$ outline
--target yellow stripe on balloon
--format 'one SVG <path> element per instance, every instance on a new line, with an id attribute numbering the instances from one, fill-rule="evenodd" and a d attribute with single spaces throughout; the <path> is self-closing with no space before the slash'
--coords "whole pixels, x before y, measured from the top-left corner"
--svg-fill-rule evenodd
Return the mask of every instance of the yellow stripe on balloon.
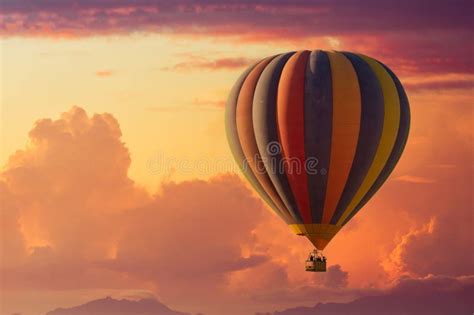
<path id="1" fill-rule="evenodd" d="M 399 97 L 396 86 L 387 71 L 375 60 L 366 56 L 359 55 L 364 61 L 368 63 L 371 68 L 374 72 L 381 85 L 384 99 L 384 116 L 383 127 L 380 141 L 372 163 L 364 180 L 348 206 L 336 224 L 341 225 L 359 203 L 374 183 L 385 165 L 389 157 L 395 143 L 400 121 L 400 108 Z"/>

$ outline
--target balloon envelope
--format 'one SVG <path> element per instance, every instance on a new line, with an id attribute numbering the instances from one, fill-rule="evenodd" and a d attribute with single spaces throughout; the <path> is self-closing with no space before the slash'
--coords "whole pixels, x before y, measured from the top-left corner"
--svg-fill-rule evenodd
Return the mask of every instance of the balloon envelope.
<path id="1" fill-rule="evenodd" d="M 380 62 L 366 56 L 353 53 L 316 50 L 292 52 L 266 58 L 249 67 L 239 78 L 230 93 L 226 106 L 226 133 L 232 153 L 246 178 L 266 203 L 299 235 L 304 235 L 319 249 L 323 249 L 335 235 L 368 201 L 386 180 L 400 158 L 408 137 L 410 118 L 408 99 L 400 82 L 391 70 Z"/>

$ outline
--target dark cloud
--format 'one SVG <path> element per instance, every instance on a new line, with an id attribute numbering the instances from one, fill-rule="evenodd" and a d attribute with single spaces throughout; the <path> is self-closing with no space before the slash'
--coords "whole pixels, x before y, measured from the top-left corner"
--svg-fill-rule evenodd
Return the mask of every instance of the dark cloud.
<path id="1" fill-rule="evenodd" d="M 473 7 L 471 1 L 461 0 L 450 2 L 437 0 L 428 2 L 398 1 L 383 1 L 367 0 L 363 2 L 318 0 L 314 1 L 202 1 L 191 1 L 183 0 L 174 2 L 145 0 L 131 2 L 122 0 L 106 1 L 66 1 L 52 0 L 39 2 L 30 0 L 7 0 L 2 2 L 2 11 L 6 19 L 3 23 L 3 32 L 22 33 L 35 33 L 44 31 L 77 33 L 88 32 L 94 33 L 123 32 L 172 29 L 200 32 L 207 32 L 237 34 L 243 31 L 250 33 L 265 30 L 269 33 L 279 31 L 294 35 L 337 34 L 349 32 L 380 32 L 397 30 L 421 30 L 444 29 L 469 30 L 471 23 L 469 8 Z"/>
<path id="2" fill-rule="evenodd" d="M 394 69 L 396 73 L 402 75 L 428 73 L 474 73 L 474 65 L 472 54 L 474 48 L 473 44 L 468 40 L 474 35 L 471 29 L 457 30 L 449 28 L 441 30 L 435 30 L 431 29 L 427 30 L 414 30 L 409 32 L 395 31 L 377 36 L 365 43 L 362 35 L 360 39 L 354 39 L 354 41 L 361 40 L 363 45 L 352 44 L 359 50 L 365 52 L 377 58 Z M 348 38 L 350 46 L 353 42 Z"/>
<path id="3" fill-rule="evenodd" d="M 317 0 L 313 1 L 186 1 L 143 0 L 131 2 L 122 0 L 104 1 L 58 1 L 7 0 L 2 2 L 0 35 L 5 37 L 12 36 L 74 37 L 116 34 L 128 34 L 136 32 L 157 32 L 176 35 L 214 37 L 228 37 L 234 41 L 277 43 L 286 42 L 294 43 L 297 48 L 320 46 L 324 38 L 333 37 L 346 49 L 369 53 L 405 71 L 416 69 L 425 72 L 473 72 L 472 51 L 472 2 L 467 0 L 445 1 L 387 1 L 365 0 L 361 2 Z M 214 61 L 185 61 L 176 65 L 176 69 L 226 69 L 240 67 L 244 64 L 244 60 L 230 58 Z"/>
<path id="4" fill-rule="evenodd" d="M 341 266 L 336 264 L 337 265 L 329 266 L 326 273 L 320 275 L 320 280 L 319 282 L 324 286 L 330 288 L 343 288 L 347 286 L 348 282 L 348 272 L 342 270 Z"/>

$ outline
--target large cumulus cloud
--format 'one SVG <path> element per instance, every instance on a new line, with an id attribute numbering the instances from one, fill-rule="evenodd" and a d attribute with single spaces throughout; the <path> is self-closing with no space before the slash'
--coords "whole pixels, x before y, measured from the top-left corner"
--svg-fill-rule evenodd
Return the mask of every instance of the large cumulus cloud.
<path id="1" fill-rule="evenodd" d="M 1 174 L 0 186 L 2 194 L 1 221 L 3 259 L 1 264 L 2 290 L 31 290 L 126 289 L 135 288 L 152 291 L 166 302 L 189 311 L 229 312 L 226 305 L 235 304 L 233 309 L 237 314 L 245 311 L 252 312 L 257 302 L 263 309 L 275 303 L 277 295 L 282 299 L 276 303 L 311 301 L 314 295 L 300 293 L 309 288 L 325 299 L 340 295 L 335 291 L 346 286 L 348 274 L 339 265 L 331 266 L 327 275 L 314 278 L 300 267 L 310 245 L 302 238 L 291 234 L 288 229 L 276 216 L 271 214 L 237 175 L 221 175 L 206 181 L 165 182 L 152 196 L 127 176 L 131 156 L 122 140 L 118 123 L 110 114 L 96 114 L 91 117 L 81 108 L 76 106 L 56 119 L 43 119 L 38 121 L 29 134 L 30 144 L 10 157 Z"/>
<path id="2" fill-rule="evenodd" d="M 0 175 L 1 203 L 2 261 L 1 266 L 2 290 L 69 290 L 107 288 L 116 289 L 139 288 L 152 291 L 167 301 L 192 309 L 221 307 L 246 289 L 235 280 L 235 274 L 252 270 L 254 275 L 263 270 L 275 270 L 261 280 L 261 286 L 288 285 L 285 263 L 272 259 L 271 244 L 262 237 L 267 229 L 275 229 L 291 236 L 284 225 L 265 209 L 262 203 L 236 175 L 221 175 L 207 181 L 193 180 L 179 183 L 165 182 L 156 194 L 151 195 L 129 178 L 130 154 L 122 141 L 119 123 L 109 114 L 96 114 L 91 117 L 81 108 L 76 106 L 56 119 L 39 119 L 29 134 L 29 145 L 11 156 Z M 183 291 L 189 297 L 183 301 Z M 213 302 L 218 296 L 221 304 Z"/>
<path id="3" fill-rule="evenodd" d="M 472 274 L 472 258 L 466 252 L 472 245 L 472 232 L 459 227 L 472 225 L 471 198 L 472 177 L 468 171 L 472 154 L 468 98 L 459 98 L 455 109 L 448 113 L 443 107 L 449 98 L 439 97 L 436 103 L 431 103 L 432 97 L 420 95 L 412 99 L 414 126 L 407 150 L 391 180 L 366 208 L 336 237 L 327 250 L 330 266 L 327 275 L 305 274 L 302 264 L 310 247 L 304 239 L 291 234 L 283 223 L 270 213 L 238 176 L 224 174 L 205 181 L 165 182 L 154 195 L 148 193 L 127 176 L 131 156 L 122 140 L 118 122 L 110 114 L 96 114 L 90 117 L 83 109 L 76 107 L 54 119 L 40 119 L 32 129 L 28 146 L 12 155 L 0 174 L 1 210 L 2 290 L 57 290 L 109 288 L 150 290 L 168 304 L 186 311 L 204 311 L 210 313 L 229 313 L 229 304 L 237 314 L 329 301 L 346 301 L 366 295 L 400 277 L 409 276 L 415 278 L 435 274 L 458 276 Z M 419 105 L 429 103 L 430 111 Z"/>
<path id="4" fill-rule="evenodd" d="M 438 91 L 435 95 L 425 94 L 418 95 L 412 98 L 414 126 L 409 145 L 404 157 L 405 161 L 401 175 L 413 175 L 425 181 L 398 181 L 396 175 L 389 186 L 386 202 L 395 202 L 401 208 L 408 209 L 403 215 L 409 215 L 413 221 L 408 224 L 412 227 L 404 232 L 399 231 L 395 241 L 395 245 L 383 260 L 383 264 L 389 273 L 425 276 L 431 273 L 456 276 L 474 274 L 474 257 L 471 251 L 466 249 L 474 247 L 474 240 L 471 230 L 473 223 L 472 201 L 473 173 L 472 159 L 473 155 L 472 146 L 473 137 L 472 130 L 472 110 L 469 99 L 463 97 L 455 98 Z M 398 196 L 406 196 L 400 200 Z"/>

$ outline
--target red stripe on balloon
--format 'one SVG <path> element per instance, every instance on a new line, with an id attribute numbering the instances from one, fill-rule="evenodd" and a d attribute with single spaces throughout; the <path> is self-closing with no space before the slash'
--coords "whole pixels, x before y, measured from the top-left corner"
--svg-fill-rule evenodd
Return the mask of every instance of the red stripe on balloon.
<path id="1" fill-rule="evenodd" d="M 296 53 L 289 59 L 284 68 L 281 75 L 278 89 L 277 106 L 277 121 L 282 152 L 284 162 L 283 167 L 288 179 L 300 213 L 304 223 L 308 224 L 312 223 L 311 210 L 309 200 L 308 183 L 305 165 L 306 158 L 305 151 L 304 122 L 304 99 L 305 77 L 306 67 L 310 51 L 302 51 Z"/>

